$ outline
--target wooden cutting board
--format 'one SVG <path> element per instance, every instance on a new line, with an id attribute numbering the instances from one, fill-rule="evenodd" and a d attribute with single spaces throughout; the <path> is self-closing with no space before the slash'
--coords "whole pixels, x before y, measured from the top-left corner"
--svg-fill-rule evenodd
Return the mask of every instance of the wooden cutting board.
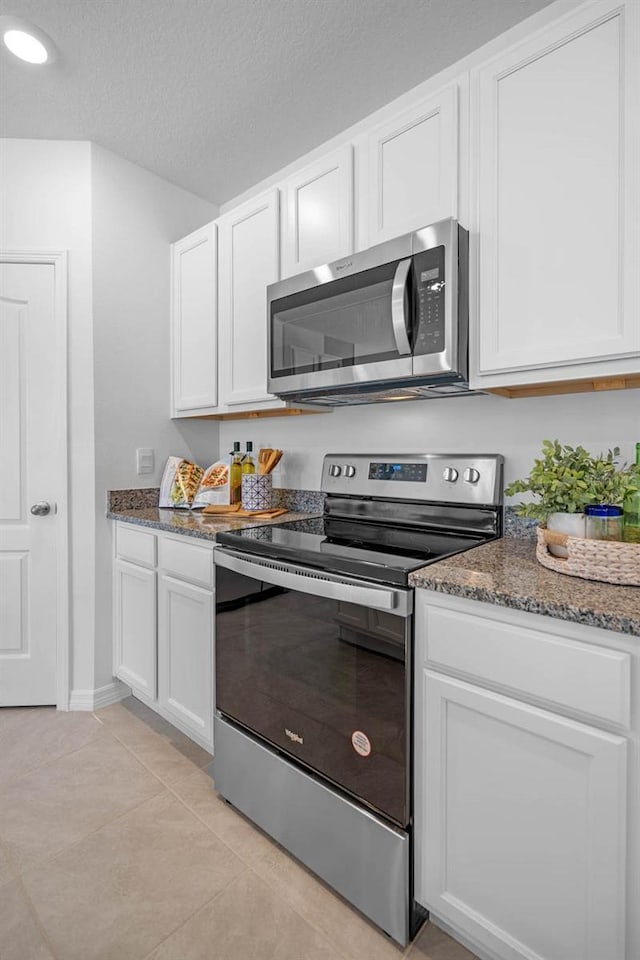
<path id="1" fill-rule="evenodd" d="M 212 515 L 222 517 L 269 519 L 277 517 L 289 512 L 286 508 L 274 508 L 269 510 L 259 511 L 250 511 L 244 510 L 238 505 L 211 505 L 204 508 L 202 512 L 207 515 Z"/>

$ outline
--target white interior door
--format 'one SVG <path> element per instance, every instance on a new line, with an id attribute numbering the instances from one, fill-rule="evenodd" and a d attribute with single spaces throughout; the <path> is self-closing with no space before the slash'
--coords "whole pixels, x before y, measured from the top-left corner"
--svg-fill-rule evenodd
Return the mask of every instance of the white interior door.
<path id="1" fill-rule="evenodd" d="M 0 263 L 0 705 L 56 704 L 57 698 L 56 653 L 58 616 L 57 593 L 57 500 L 61 495 L 59 469 L 61 425 L 58 416 L 60 392 L 56 312 L 56 266 L 44 263 Z"/>

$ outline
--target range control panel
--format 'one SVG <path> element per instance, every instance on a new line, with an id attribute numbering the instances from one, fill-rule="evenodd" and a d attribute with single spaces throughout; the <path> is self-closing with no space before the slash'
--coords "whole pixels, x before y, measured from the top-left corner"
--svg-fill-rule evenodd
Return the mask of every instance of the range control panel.
<path id="1" fill-rule="evenodd" d="M 330 494 L 467 504 L 496 506 L 502 504 L 503 468 L 503 457 L 495 454 L 407 454 L 398 455 L 364 454 L 327 454 L 324 459 L 321 488 L 323 492 Z"/>

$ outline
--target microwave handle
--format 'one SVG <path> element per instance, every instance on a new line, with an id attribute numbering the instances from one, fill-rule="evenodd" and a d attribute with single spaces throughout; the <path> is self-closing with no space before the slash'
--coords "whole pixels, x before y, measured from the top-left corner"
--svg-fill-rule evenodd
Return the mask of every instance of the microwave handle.
<path id="1" fill-rule="evenodd" d="M 412 259 L 408 258 L 399 262 L 396 271 L 393 282 L 391 302 L 393 334 L 398 352 L 401 356 L 411 355 L 411 345 L 409 339 L 407 320 L 405 313 L 405 298 L 408 275 L 411 267 Z"/>

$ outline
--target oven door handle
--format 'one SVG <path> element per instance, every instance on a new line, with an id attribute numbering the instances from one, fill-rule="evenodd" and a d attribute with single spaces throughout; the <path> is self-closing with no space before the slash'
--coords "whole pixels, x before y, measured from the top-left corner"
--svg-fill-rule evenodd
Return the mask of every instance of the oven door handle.
<path id="1" fill-rule="evenodd" d="M 385 611 L 401 616 L 409 616 L 412 612 L 412 591 L 403 591 L 374 586 L 363 586 L 361 582 L 348 578 L 336 577 L 307 568 L 302 568 L 280 562 L 269 561 L 267 565 L 241 554 L 217 547 L 214 552 L 216 564 L 239 574 L 281 587 L 329 599 L 351 603 Z"/>
<path id="2" fill-rule="evenodd" d="M 409 339 L 407 320 L 405 309 L 405 304 L 407 281 L 412 262 L 410 257 L 399 262 L 395 274 L 392 287 L 391 305 L 393 333 L 397 350 L 400 356 L 406 356 L 411 354 L 411 345 Z"/>

